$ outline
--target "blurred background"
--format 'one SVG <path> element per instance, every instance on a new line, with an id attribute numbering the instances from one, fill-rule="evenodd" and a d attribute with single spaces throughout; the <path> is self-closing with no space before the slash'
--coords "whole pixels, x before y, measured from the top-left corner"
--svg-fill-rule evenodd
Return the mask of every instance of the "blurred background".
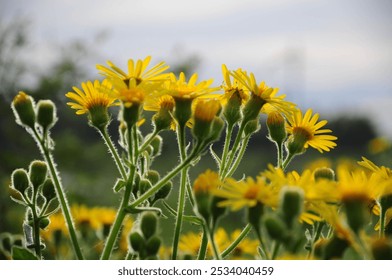
<path id="1" fill-rule="evenodd" d="M 392 0 L 277 0 L 273 1 L 239 0 L 201 0 L 193 1 L 171 0 L 115 0 L 109 1 L 87 0 L 72 1 L 50 0 L 23 1 L 19 0 L 0 0 L 0 232 L 7 231 L 20 233 L 23 209 L 9 199 L 8 190 L 11 172 L 17 168 L 27 168 L 31 161 L 40 157 L 33 141 L 15 121 L 9 104 L 20 89 L 38 99 L 51 99 L 57 104 L 59 120 L 52 132 L 52 136 L 56 142 L 55 157 L 71 203 L 104 206 L 117 206 L 119 198 L 110 191 L 117 175 L 104 145 L 95 131 L 87 125 L 85 116 L 77 116 L 67 107 L 64 94 L 87 79 L 100 79 L 95 68 L 95 64 L 105 64 L 108 59 L 123 68 L 129 58 L 137 59 L 152 55 L 154 63 L 164 60 L 173 72 L 199 73 L 200 80 L 212 78 L 217 86 L 222 83 L 221 66 L 224 62 L 230 69 L 242 68 L 254 74 L 259 81 L 264 80 L 270 86 L 280 88 L 280 92 L 303 109 L 311 108 L 329 121 L 328 126 L 339 139 L 337 148 L 325 155 L 310 151 L 294 161 L 292 167 L 300 170 L 320 158 L 332 166 L 343 160 L 360 160 L 361 156 L 366 156 L 380 164 L 391 165 L 392 58 Z M 244 174 L 254 176 L 275 161 L 275 147 L 265 138 L 266 130 L 264 125 L 261 130 L 252 140 L 241 168 L 235 175 L 238 179 Z M 172 144 L 173 132 L 164 132 L 163 158 L 174 166 L 178 161 L 177 147 Z M 198 167 L 192 170 L 192 177 L 206 168 L 214 168 L 214 162 L 207 155 Z M 171 169 L 170 164 L 162 164 L 162 157 L 154 163 L 154 168 L 164 173 Z M 114 120 L 110 128 L 113 138 L 117 138 L 117 124 Z M 148 133 L 150 126 L 146 124 L 143 129 Z M 222 144 L 218 143 L 213 146 L 219 150 Z"/>

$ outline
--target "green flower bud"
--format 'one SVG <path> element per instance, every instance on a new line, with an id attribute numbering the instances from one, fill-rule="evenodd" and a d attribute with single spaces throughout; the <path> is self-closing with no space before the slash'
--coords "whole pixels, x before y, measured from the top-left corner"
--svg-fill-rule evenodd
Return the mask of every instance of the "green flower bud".
<path id="1" fill-rule="evenodd" d="M 155 157 L 159 155 L 160 155 L 162 149 L 162 145 L 163 141 L 162 137 L 158 135 L 156 135 L 151 142 L 150 145 L 151 146 L 153 150 L 152 152 L 152 156 Z"/>
<path id="2" fill-rule="evenodd" d="M 40 126 L 45 130 L 49 129 L 55 124 L 57 120 L 56 113 L 56 108 L 53 102 L 49 100 L 40 100 L 37 104 L 37 121 Z"/>
<path id="3" fill-rule="evenodd" d="M 161 245 L 161 240 L 160 238 L 156 236 L 152 236 L 146 243 L 145 250 L 146 248 L 147 255 L 152 256 L 156 255 L 159 251 L 159 249 Z"/>
<path id="4" fill-rule="evenodd" d="M 271 141 L 275 142 L 280 145 L 280 144 L 284 142 L 287 136 L 286 130 L 285 127 L 285 119 L 279 112 L 275 111 L 270 113 L 269 113 L 266 121 L 269 133 L 268 137 Z"/>
<path id="5" fill-rule="evenodd" d="M 212 142 L 217 141 L 220 137 L 223 130 L 225 124 L 223 120 L 219 117 L 215 117 L 213 121 L 211 126 L 211 130 L 210 135 L 207 141 L 208 142 Z"/>
<path id="6" fill-rule="evenodd" d="M 154 124 L 157 131 L 159 131 L 167 129 L 171 126 L 173 121 L 172 114 L 174 107 L 175 103 L 173 97 L 172 97 L 168 95 L 165 95 L 160 98 L 160 108 L 158 112 L 154 115 L 152 119 Z"/>
<path id="7" fill-rule="evenodd" d="M 107 107 L 101 106 L 93 106 L 93 107 L 89 109 L 89 124 L 94 127 L 98 129 L 103 129 L 109 124 L 110 118 L 108 112 Z"/>
<path id="8" fill-rule="evenodd" d="M 159 181 L 160 177 L 160 173 L 155 170 L 149 170 L 146 175 L 146 178 L 150 181 L 152 185 L 156 184 Z"/>
<path id="9" fill-rule="evenodd" d="M 146 179 L 141 179 L 139 183 L 138 190 L 139 188 L 139 194 L 142 194 L 149 190 L 152 186 L 150 181 Z"/>
<path id="10" fill-rule="evenodd" d="M 155 193 L 154 200 L 156 201 L 160 199 L 165 199 L 169 194 L 171 190 L 173 185 L 171 181 L 169 181 L 163 186 Z"/>
<path id="11" fill-rule="evenodd" d="M 45 180 L 47 176 L 47 166 L 45 162 L 36 160 L 31 163 L 29 169 L 30 180 L 33 185 L 34 188 L 38 189 L 39 186 L 44 183 Z"/>
<path id="12" fill-rule="evenodd" d="M 26 189 L 29 187 L 30 183 L 29 178 L 27 172 L 23 169 L 16 169 L 12 174 L 12 184 L 13 188 L 20 192 L 22 194 L 24 194 Z"/>
<path id="13" fill-rule="evenodd" d="M 137 232 L 134 232 L 129 235 L 129 240 L 130 246 L 131 246 L 133 250 L 137 252 L 142 251 L 145 246 L 145 241 L 141 234 Z"/>
<path id="14" fill-rule="evenodd" d="M 325 167 L 321 168 L 317 168 L 314 172 L 314 177 L 316 181 L 321 180 L 319 179 L 324 179 L 332 181 L 336 180 L 335 179 L 335 174 L 333 170 L 330 168 Z"/>
<path id="15" fill-rule="evenodd" d="M 20 125 L 24 125 L 29 127 L 34 128 L 36 117 L 34 107 L 34 102 L 32 98 L 32 97 L 21 91 L 14 99 L 12 103 L 12 107 L 15 115 L 17 119 L 17 121 Z"/>
<path id="16" fill-rule="evenodd" d="M 39 225 L 40 229 L 44 229 L 47 228 L 47 227 L 50 223 L 50 219 L 48 218 L 43 218 L 39 220 Z"/>
<path id="17" fill-rule="evenodd" d="M 223 110 L 223 115 L 225 118 L 228 124 L 234 125 L 236 123 L 241 119 L 241 106 L 242 102 L 241 95 L 238 91 L 239 90 L 235 90 L 231 95 L 226 105 Z"/>
<path id="18" fill-rule="evenodd" d="M 194 115 L 194 124 L 192 128 L 192 132 L 194 137 L 200 142 L 210 137 L 212 124 L 213 121 L 217 115 L 221 108 L 220 101 L 212 99 L 210 100 L 199 100 L 196 105 Z"/>
<path id="19" fill-rule="evenodd" d="M 286 226 L 284 222 L 279 218 L 279 216 L 272 214 L 270 214 L 263 218 L 263 219 L 265 227 L 270 237 L 275 240 L 279 241 L 283 241 L 285 240 L 287 231 L 288 231 Z"/>
<path id="20" fill-rule="evenodd" d="M 284 187 L 281 191 L 280 203 L 279 206 L 282 213 L 285 221 L 288 227 L 291 228 L 294 222 L 296 221 L 303 210 L 304 198 L 304 193 L 302 189 L 295 187 Z"/>
<path id="21" fill-rule="evenodd" d="M 55 198 L 56 198 L 56 194 L 54 185 L 52 180 L 50 179 L 46 179 L 42 187 L 42 195 L 47 199 L 45 200 L 50 201 Z"/>
<path id="22" fill-rule="evenodd" d="M 158 219 L 155 213 L 150 211 L 148 212 L 144 212 L 141 218 L 141 222 L 140 227 L 144 237 L 147 240 L 154 235 L 155 235 L 157 228 Z"/>

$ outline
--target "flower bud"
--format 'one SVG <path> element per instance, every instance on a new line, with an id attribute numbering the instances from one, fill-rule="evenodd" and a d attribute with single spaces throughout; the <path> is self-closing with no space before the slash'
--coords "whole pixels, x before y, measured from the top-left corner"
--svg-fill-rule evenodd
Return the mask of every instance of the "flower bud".
<path id="1" fill-rule="evenodd" d="M 264 223 L 264 225 L 270 237 L 275 240 L 280 241 L 284 241 L 286 236 L 287 230 L 287 228 L 285 224 L 280 218 L 278 215 L 271 214 L 267 214 L 263 219 Z"/>
<path id="2" fill-rule="evenodd" d="M 159 249 L 161 245 L 161 240 L 160 238 L 156 236 L 152 236 L 146 243 L 145 249 L 148 256 L 152 256 L 156 255 L 159 251 Z"/>
<path id="3" fill-rule="evenodd" d="M 154 115 L 152 119 L 154 124 L 157 131 L 159 131 L 167 129 L 171 126 L 173 121 L 172 114 L 175 104 L 173 97 L 169 95 L 165 95 L 160 98 L 160 108 L 158 112 Z"/>
<path id="4" fill-rule="evenodd" d="M 44 229 L 48 227 L 46 226 L 49 226 L 50 222 L 50 219 L 48 218 L 43 218 L 39 220 L 39 225 L 40 229 Z"/>
<path id="5" fill-rule="evenodd" d="M 141 218 L 141 222 L 140 227 L 144 237 L 147 240 L 154 235 L 155 235 L 157 228 L 158 219 L 155 213 L 150 211 L 148 212 L 144 212 Z"/>
<path id="6" fill-rule="evenodd" d="M 29 178 L 27 172 L 23 169 L 16 169 L 12 174 L 12 184 L 13 188 L 20 192 L 22 194 L 24 194 L 25 190 L 29 187 L 30 183 Z"/>
<path id="7" fill-rule="evenodd" d="M 129 235 L 129 241 L 130 245 L 134 251 L 138 252 L 142 250 L 145 246 L 145 241 L 144 239 L 139 232 L 134 232 Z"/>
<path id="8" fill-rule="evenodd" d="M 160 177 L 160 173 L 155 170 L 149 170 L 146 175 L 146 178 L 150 181 L 152 185 L 156 184 L 159 181 Z"/>
<path id="9" fill-rule="evenodd" d="M 195 138 L 200 142 L 207 139 L 210 136 L 212 123 L 221 108 L 220 101 L 212 99 L 210 100 L 199 100 L 196 105 L 194 116 L 194 124 L 192 128 L 192 132 Z"/>
<path id="10" fill-rule="evenodd" d="M 21 91 L 16 96 L 13 101 L 12 103 L 12 107 L 16 116 L 17 120 L 21 125 L 25 125 L 29 127 L 34 128 L 36 117 L 35 113 L 33 100 L 32 97 Z"/>
<path id="11" fill-rule="evenodd" d="M 45 130 L 49 129 L 54 125 L 57 120 L 56 113 L 56 108 L 53 102 L 49 100 L 40 100 L 37 104 L 37 121 L 40 126 Z"/>
<path id="12" fill-rule="evenodd" d="M 47 166 L 45 162 L 36 160 L 30 164 L 29 170 L 30 180 L 33 185 L 33 186 L 36 190 L 45 180 L 47 176 Z"/>
<path id="13" fill-rule="evenodd" d="M 154 201 L 156 201 L 160 199 L 165 199 L 169 194 L 172 188 L 172 184 L 173 185 L 171 181 L 169 181 L 156 192 L 154 197 Z"/>
<path id="14" fill-rule="evenodd" d="M 150 181 L 146 179 L 141 179 L 138 186 L 139 194 L 142 194 L 149 190 L 152 186 Z"/>
<path id="15" fill-rule="evenodd" d="M 269 133 L 268 137 L 271 141 L 275 142 L 280 145 L 282 143 L 283 143 L 287 136 L 286 130 L 285 127 L 285 120 L 283 116 L 278 112 L 276 111 L 272 111 L 274 112 L 269 113 L 266 121 Z"/>
<path id="16" fill-rule="evenodd" d="M 201 174 L 200 174 L 194 182 L 193 189 L 195 196 L 197 208 L 197 212 L 207 221 L 209 220 L 211 213 L 213 195 L 212 192 L 220 186 L 221 182 L 217 173 L 210 170 L 208 170 Z"/>
<path id="17" fill-rule="evenodd" d="M 223 110 L 223 115 L 225 118 L 228 124 L 234 125 L 236 123 L 241 119 L 241 112 L 240 108 L 242 103 L 241 95 L 238 91 L 238 89 L 236 89 L 231 95 L 228 101 Z"/>
<path id="18" fill-rule="evenodd" d="M 211 128 L 211 132 L 209 137 L 207 141 L 209 142 L 213 142 L 217 141 L 220 137 L 224 127 L 224 121 L 219 117 L 215 117 L 212 123 Z"/>
<path id="19" fill-rule="evenodd" d="M 291 228 L 294 222 L 299 216 L 303 212 L 304 197 L 304 193 L 302 189 L 295 187 L 284 187 L 281 191 L 280 203 L 279 206 L 284 217 L 284 219 L 288 227 Z"/>
<path id="20" fill-rule="evenodd" d="M 150 145 L 151 146 L 153 150 L 152 151 L 152 156 L 154 157 L 159 156 L 162 150 L 162 145 L 163 141 L 161 136 L 157 135 L 156 135 L 151 142 Z"/>
<path id="21" fill-rule="evenodd" d="M 330 168 L 324 167 L 320 168 L 317 168 L 314 172 L 314 177 L 316 181 L 321 180 L 319 179 L 324 179 L 332 181 L 336 180 L 335 179 L 335 175 L 334 171 Z"/>
<path id="22" fill-rule="evenodd" d="M 45 200 L 50 201 L 55 198 L 56 198 L 56 194 L 54 185 L 52 180 L 50 179 L 46 179 L 42 187 L 42 195 L 47 199 Z"/>
<path id="23" fill-rule="evenodd" d="M 289 154 L 293 155 L 302 153 L 305 151 L 305 147 L 304 149 L 306 143 L 310 138 L 309 132 L 304 129 L 300 128 L 298 128 L 293 131 L 293 133 L 289 139 L 288 144 L 287 142 L 287 147 Z"/>

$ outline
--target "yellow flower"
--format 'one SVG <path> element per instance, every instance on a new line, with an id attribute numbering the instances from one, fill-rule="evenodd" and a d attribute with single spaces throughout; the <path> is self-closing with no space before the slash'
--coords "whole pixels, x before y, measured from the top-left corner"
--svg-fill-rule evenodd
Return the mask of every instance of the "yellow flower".
<path id="1" fill-rule="evenodd" d="M 292 141 L 297 141 L 299 146 L 301 146 L 306 149 L 309 146 L 318 150 L 319 152 L 328 151 L 336 146 L 335 139 L 336 141 L 337 137 L 326 134 L 332 132 L 331 130 L 327 129 L 320 129 L 328 123 L 324 120 L 317 122 L 319 117 L 318 113 L 312 116 L 312 110 L 308 109 L 304 116 L 300 110 L 298 110 L 288 117 L 288 123 L 286 128 L 288 133 L 292 135 Z"/>
<path id="2" fill-rule="evenodd" d="M 68 102 L 67 104 L 73 109 L 77 110 L 76 113 L 78 115 L 89 113 L 93 111 L 102 109 L 106 110 L 108 107 L 117 105 L 119 104 L 115 103 L 116 98 L 109 95 L 109 93 L 111 90 L 111 86 L 109 82 L 105 80 L 101 83 L 97 80 L 95 80 L 94 83 L 90 81 L 85 82 L 81 84 L 82 89 L 76 88 L 78 87 L 73 87 L 74 92 L 68 92 L 65 96 L 71 99 L 76 102 Z"/>
<path id="3" fill-rule="evenodd" d="M 276 96 L 278 92 L 279 88 L 271 88 L 266 85 L 265 82 L 261 82 L 258 84 L 253 73 L 247 74 L 247 72 L 242 70 L 238 70 L 234 72 L 231 72 L 231 75 L 246 88 L 255 96 L 262 101 L 261 113 L 267 113 L 273 110 L 279 111 L 285 115 L 291 114 L 291 112 L 297 107 L 294 103 L 284 100 L 285 95 Z"/>
<path id="4" fill-rule="evenodd" d="M 232 97 L 234 95 L 240 100 L 242 104 L 248 100 L 249 98 L 249 92 L 248 88 L 243 85 L 239 80 L 229 74 L 232 72 L 230 72 L 225 64 L 223 64 L 222 67 L 222 73 L 224 80 L 224 82 L 222 86 L 224 93 L 221 98 L 222 100 L 223 105 L 225 105 Z M 239 72 L 243 70 L 239 69 L 233 72 Z"/>
<path id="5" fill-rule="evenodd" d="M 369 141 L 368 145 L 368 149 L 371 154 L 379 154 L 388 150 L 391 148 L 391 142 L 387 139 L 383 137 L 378 137 Z"/>
<path id="6" fill-rule="evenodd" d="M 371 161 L 364 157 L 362 157 L 362 161 L 358 162 L 359 165 L 366 168 L 374 173 L 378 174 L 380 176 L 385 179 L 389 179 L 392 178 L 392 171 L 390 168 L 383 166 L 378 166 Z"/>
<path id="7" fill-rule="evenodd" d="M 255 206 L 259 202 L 260 202 L 266 205 L 277 205 L 278 196 L 278 192 L 272 188 L 267 185 L 263 178 L 259 177 L 255 180 L 249 177 L 241 181 L 237 181 L 231 178 L 226 179 L 224 183 L 222 188 L 215 191 L 214 194 L 219 197 L 225 199 L 217 205 L 224 207 L 230 207 L 233 211 L 237 211 L 244 207 L 251 207 Z"/>
<path id="8" fill-rule="evenodd" d="M 221 185 L 221 182 L 219 178 L 219 174 L 208 169 L 204 173 L 200 174 L 194 182 L 193 189 L 195 193 L 210 193 Z"/>
<path id="9" fill-rule="evenodd" d="M 227 258 L 232 260 L 249 259 L 255 259 L 255 256 L 257 256 L 257 250 L 259 243 L 259 241 L 248 238 L 244 238 L 237 246 Z M 219 250 L 223 252 L 226 249 L 237 239 L 241 232 L 241 230 L 237 229 L 233 231 L 230 235 L 222 228 L 218 228 L 215 233 L 215 239 L 219 248 Z"/>
<path id="10" fill-rule="evenodd" d="M 193 257 L 197 256 L 199 252 L 201 241 L 201 235 L 200 233 L 196 233 L 192 231 L 190 231 L 185 234 L 181 235 L 178 247 L 182 254 L 187 255 L 189 255 Z"/>
<path id="11" fill-rule="evenodd" d="M 148 70 L 147 69 L 149 64 L 151 60 L 151 56 L 148 56 L 143 60 L 140 59 L 135 62 L 132 58 L 128 60 L 128 73 L 125 72 L 118 67 L 110 61 L 107 62 L 109 68 L 105 66 L 101 65 L 96 66 L 102 75 L 106 76 L 109 80 L 114 81 L 121 81 L 125 86 L 130 87 L 130 81 L 133 80 L 138 84 L 142 82 L 148 81 L 152 82 L 161 81 L 167 78 L 167 73 L 162 73 L 170 67 L 163 62 L 159 63 Z M 114 83 L 117 84 L 117 82 Z"/>
<path id="12" fill-rule="evenodd" d="M 214 99 L 201 99 L 197 101 L 196 106 L 194 112 L 194 116 L 195 120 L 197 120 L 205 122 L 211 122 L 215 117 L 218 113 L 221 108 L 220 102 L 218 100 Z"/>
<path id="13" fill-rule="evenodd" d="M 207 80 L 197 83 L 198 76 L 195 72 L 191 77 L 187 83 L 185 74 L 182 71 L 179 75 L 178 80 L 173 73 L 170 73 L 169 79 L 164 83 L 165 93 L 170 95 L 174 97 L 174 99 L 185 99 L 192 100 L 198 97 L 207 95 L 218 90 L 218 88 L 214 88 L 210 87 L 213 81 L 212 79 Z"/>

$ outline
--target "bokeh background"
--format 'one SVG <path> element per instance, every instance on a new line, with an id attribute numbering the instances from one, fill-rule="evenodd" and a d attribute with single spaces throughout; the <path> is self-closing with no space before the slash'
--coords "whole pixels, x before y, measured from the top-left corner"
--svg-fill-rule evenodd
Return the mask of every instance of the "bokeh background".
<path id="1" fill-rule="evenodd" d="M 40 157 L 33 141 L 15 122 L 9 105 L 18 90 L 24 90 L 36 99 L 52 99 L 58 106 L 59 121 L 51 133 L 56 142 L 55 157 L 71 203 L 80 203 L 91 206 L 117 206 L 119 199 L 111 190 L 117 172 L 104 145 L 95 131 L 87 125 L 85 117 L 76 116 L 67 106 L 64 94 L 87 79 L 100 79 L 94 66 L 110 60 L 124 68 L 129 58 L 137 59 L 152 55 L 154 63 L 164 60 L 173 72 L 198 73 L 201 80 L 213 78 L 217 86 L 222 83 L 221 66 L 224 62 L 230 69 L 242 68 L 254 73 L 258 80 L 264 80 L 269 86 L 276 87 L 303 109 L 312 108 L 330 121 L 328 125 L 339 139 L 337 148 L 326 155 L 309 151 L 302 157 L 294 160 L 293 168 L 301 170 L 314 160 L 321 158 L 334 164 L 347 159 L 358 160 L 365 155 L 380 164 L 390 165 L 392 161 L 390 141 L 392 135 L 391 112 L 392 100 L 392 0 L 277 0 L 273 1 L 241 0 L 165 0 L 114 0 L 110 1 L 84 0 L 73 1 L 47 0 L 26 1 L 18 0 L 0 0 L 0 232 L 6 231 L 20 233 L 24 210 L 9 199 L 8 190 L 11 172 L 18 167 L 27 168 L 31 161 Z M 254 176 L 275 160 L 274 146 L 265 138 L 266 130 L 264 125 L 261 131 L 252 139 L 243 164 L 235 176 L 239 178 L 244 174 Z M 155 162 L 154 168 L 164 173 L 177 163 L 178 156 L 172 132 L 164 132 L 163 156 Z M 207 154 L 200 165 L 192 171 L 192 177 L 206 168 L 214 168 L 213 162 Z M 117 138 L 117 124 L 115 119 L 110 127 L 113 138 Z M 146 134 L 152 128 L 147 124 L 143 128 Z M 172 226 L 173 220 L 168 220 L 167 228 Z M 219 151 L 221 143 L 215 145 Z"/>

